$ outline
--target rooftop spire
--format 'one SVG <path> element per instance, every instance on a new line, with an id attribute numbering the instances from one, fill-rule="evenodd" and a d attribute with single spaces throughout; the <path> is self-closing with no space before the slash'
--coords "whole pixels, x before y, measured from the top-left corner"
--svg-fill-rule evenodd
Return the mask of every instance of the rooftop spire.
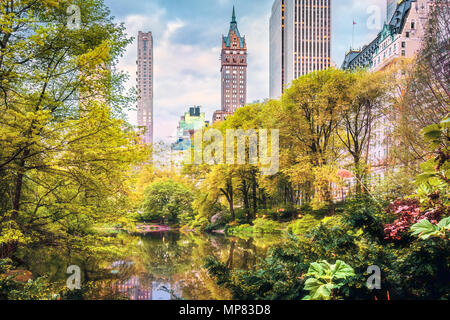
<path id="1" fill-rule="evenodd" d="M 233 8 L 232 19 L 231 23 L 237 23 L 236 20 L 235 7 L 233 4 Z"/>

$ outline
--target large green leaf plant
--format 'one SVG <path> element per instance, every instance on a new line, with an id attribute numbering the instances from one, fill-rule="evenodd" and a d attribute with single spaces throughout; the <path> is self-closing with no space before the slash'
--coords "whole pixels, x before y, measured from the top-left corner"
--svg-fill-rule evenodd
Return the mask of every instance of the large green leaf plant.
<path id="1" fill-rule="evenodd" d="M 333 290 L 336 290 L 348 283 L 348 279 L 356 275 L 352 267 L 342 261 L 339 260 L 333 265 L 325 261 L 323 261 L 311 264 L 306 275 L 308 278 L 305 283 L 304 289 L 310 291 L 309 295 L 303 298 L 303 300 L 329 300 L 333 299 Z"/>

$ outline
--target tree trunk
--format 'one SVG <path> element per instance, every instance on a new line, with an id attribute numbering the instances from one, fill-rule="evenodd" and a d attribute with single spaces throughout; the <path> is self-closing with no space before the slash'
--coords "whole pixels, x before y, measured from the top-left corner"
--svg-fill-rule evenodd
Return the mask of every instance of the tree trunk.
<path id="1" fill-rule="evenodd" d="M 235 214 L 233 201 L 232 197 L 230 201 L 229 199 L 229 204 L 230 210 L 232 221 L 235 221 L 236 217 L 235 219 Z"/>
<path id="2" fill-rule="evenodd" d="M 247 181 L 244 179 L 242 179 L 242 190 L 244 206 L 244 210 L 246 214 L 247 220 L 248 222 L 250 218 L 249 195 Z"/>
<path id="3" fill-rule="evenodd" d="M 226 264 L 227 268 L 232 269 L 233 267 L 233 261 L 235 245 L 236 244 L 235 241 L 232 241 L 230 246 L 230 250 L 228 259 Z"/>
<path id="4" fill-rule="evenodd" d="M 355 174 L 356 181 L 355 192 L 358 196 L 359 195 L 367 193 L 367 191 L 363 184 L 363 179 L 365 178 L 366 172 L 365 173 L 366 168 L 361 166 L 361 158 L 358 156 L 354 156 Z"/>
<path id="5" fill-rule="evenodd" d="M 327 186 L 326 188 L 327 188 L 324 193 L 326 202 L 327 202 L 329 206 L 328 209 L 328 215 L 330 216 L 334 216 L 335 214 L 335 206 L 334 201 L 331 190 L 331 186 Z"/>
<path id="6" fill-rule="evenodd" d="M 231 215 L 232 219 L 232 221 L 235 221 L 234 201 L 233 193 L 233 189 L 232 182 L 228 182 L 227 191 L 228 189 L 228 198 L 230 210 Z"/>
<path id="7" fill-rule="evenodd" d="M 19 162 L 19 166 L 17 178 L 14 185 L 14 189 L 12 203 L 12 211 L 11 216 L 6 219 L 8 221 L 16 221 L 19 214 L 21 203 L 23 186 L 23 182 L 24 176 L 23 169 L 25 166 L 26 158 L 29 156 L 30 152 L 27 148 L 24 152 L 23 156 Z M 17 241 L 12 240 L 5 244 L 0 247 L 0 258 L 8 258 L 16 252 L 18 245 Z"/>
<path id="8" fill-rule="evenodd" d="M 257 187 L 258 189 L 256 178 L 256 174 L 254 170 L 252 173 L 252 189 L 253 207 L 253 218 L 256 217 L 257 213 Z"/>

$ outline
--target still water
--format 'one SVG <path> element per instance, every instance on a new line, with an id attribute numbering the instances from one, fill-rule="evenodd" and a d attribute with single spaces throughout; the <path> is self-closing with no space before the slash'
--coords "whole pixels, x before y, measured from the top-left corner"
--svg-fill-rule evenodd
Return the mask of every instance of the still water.
<path id="1" fill-rule="evenodd" d="M 155 300 L 186 299 L 190 300 L 231 299 L 230 293 L 216 285 L 203 267 L 205 260 L 208 256 L 213 256 L 225 263 L 231 268 L 236 268 L 246 270 L 252 269 L 259 260 L 264 258 L 270 245 L 280 240 L 275 238 L 253 238 L 245 239 L 206 235 L 192 234 L 185 234 L 177 232 L 167 232 L 165 233 L 155 233 L 140 237 L 139 244 L 141 250 L 138 255 L 132 258 L 132 264 L 135 268 L 135 273 L 128 279 L 119 284 L 121 292 L 131 299 L 136 300 Z"/>
<path id="2" fill-rule="evenodd" d="M 34 262 L 29 267 L 34 275 L 49 274 L 50 280 L 60 283 L 63 288 L 68 277 L 65 272 L 68 265 L 79 265 L 83 273 L 82 277 L 83 289 L 90 290 L 87 299 L 121 299 L 144 300 L 167 300 L 176 299 L 199 300 L 226 300 L 231 299 L 230 293 L 222 287 L 217 286 L 203 267 L 207 257 L 212 256 L 225 263 L 231 268 L 250 270 L 262 259 L 266 256 L 268 248 L 282 241 L 282 237 L 243 238 L 237 238 L 220 235 L 212 235 L 176 232 L 165 232 L 134 236 L 128 236 L 124 246 L 132 247 L 122 260 L 102 260 L 95 258 L 75 258 L 73 253 L 56 250 L 52 252 L 45 251 L 40 253 L 33 250 L 33 257 L 28 257 L 28 261 Z"/>

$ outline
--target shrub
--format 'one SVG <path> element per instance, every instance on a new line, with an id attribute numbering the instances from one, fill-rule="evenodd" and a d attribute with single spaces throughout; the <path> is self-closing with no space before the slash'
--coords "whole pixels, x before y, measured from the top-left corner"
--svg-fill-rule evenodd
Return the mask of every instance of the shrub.
<path id="1" fill-rule="evenodd" d="M 203 231 L 208 227 L 209 223 L 208 219 L 200 215 L 196 215 L 194 219 L 186 224 L 183 228 L 183 229 L 196 230 Z"/>
<path id="2" fill-rule="evenodd" d="M 278 211 L 275 209 L 260 209 L 257 214 L 256 217 L 257 218 L 269 219 L 274 220 L 278 220 Z"/>
<path id="3" fill-rule="evenodd" d="M 24 283 L 16 281 L 10 277 L 0 276 L 0 299 L 13 300 L 54 300 L 60 297 L 59 296 L 54 289 L 52 284 L 49 283 L 46 278 L 41 277 L 34 280 L 30 280 Z"/>
<path id="4" fill-rule="evenodd" d="M 315 227 L 320 224 L 321 220 L 316 216 L 309 214 L 305 216 L 304 216 L 300 219 L 294 221 L 289 224 L 287 228 L 287 231 L 292 234 L 299 235 L 304 235 L 308 232 Z"/>
<path id="5" fill-rule="evenodd" d="M 243 225 L 236 226 L 228 228 L 227 230 L 227 234 L 232 235 L 251 236 L 253 236 L 254 230 L 254 229 L 251 225 L 247 224 L 243 224 Z"/>
<path id="6" fill-rule="evenodd" d="M 210 275 L 214 278 L 217 283 L 230 289 L 234 299 L 241 300 L 299 300 L 307 293 L 303 291 L 304 280 L 302 276 L 308 269 L 308 264 L 304 263 L 302 253 L 294 239 L 289 239 L 289 245 L 283 246 L 276 246 L 271 249 L 269 257 L 261 262 L 256 267 L 258 271 L 231 270 L 223 263 L 219 262 L 213 258 L 208 259 L 206 266 Z"/>
<path id="7" fill-rule="evenodd" d="M 386 239 L 395 240 L 400 240 L 406 236 L 407 236 L 411 226 L 425 219 L 436 225 L 445 212 L 439 208 L 435 208 L 425 212 L 421 209 L 419 201 L 415 199 L 403 199 L 395 202 L 390 205 L 387 210 L 392 215 L 400 217 L 392 223 L 385 226 L 385 233 Z"/>
<path id="8" fill-rule="evenodd" d="M 365 234 L 367 234 L 376 239 L 382 239 L 384 235 L 384 228 L 382 218 L 380 214 L 381 210 L 380 206 L 369 196 L 360 196 L 349 200 L 346 204 L 342 218 L 343 222 L 355 230 L 363 230 Z"/>
<path id="9" fill-rule="evenodd" d="M 254 226 L 254 233 L 259 234 L 273 234 L 282 233 L 283 229 L 281 225 L 278 223 L 271 220 L 264 219 L 258 218 L 253 222 Z"/>

